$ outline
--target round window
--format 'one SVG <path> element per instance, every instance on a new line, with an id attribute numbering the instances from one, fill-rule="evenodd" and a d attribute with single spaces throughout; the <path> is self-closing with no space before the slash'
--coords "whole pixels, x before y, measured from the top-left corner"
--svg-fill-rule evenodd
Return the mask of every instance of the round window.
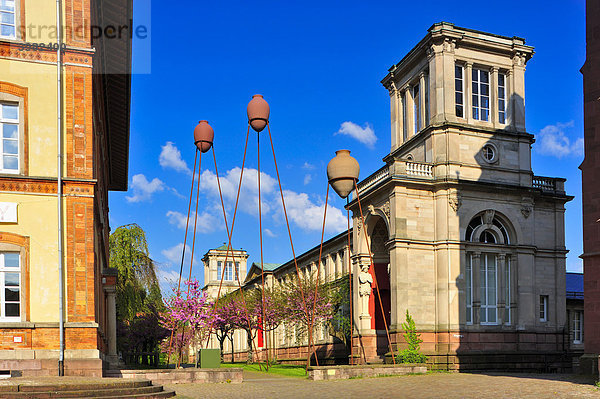
<path id="1" fill-rule="evenodd" d="M 493 163 L 496 162 L 497 158 L 497 150 L 494 146 L 490 144 L 486 144 L 482 149 L 482 155 L 485 161 L 489 163 Z"/>

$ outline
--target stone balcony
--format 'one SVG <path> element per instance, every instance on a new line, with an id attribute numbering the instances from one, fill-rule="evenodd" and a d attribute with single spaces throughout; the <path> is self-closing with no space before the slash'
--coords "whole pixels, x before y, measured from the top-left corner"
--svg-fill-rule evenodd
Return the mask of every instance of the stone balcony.
<path id="1" fill-rule="evenodd" d="M 424 180 L 435 181 L 437 176 L 436 171 L 436 165 L 432 163 L 410 161 L 406 160 L 400 160 L 391 165 L 386 165 L 376 171 L 364 179 L 358 182 L 357 186 L 361 193 L 371 189 L 392 178 L 414 181 Z M 564 185 L 566 179 L 531 175 L 530 184 L 523 185 L 540 190 L 545 193 L 565 194 Z M 443 170 L 440 168 L 439 173 Z"/>

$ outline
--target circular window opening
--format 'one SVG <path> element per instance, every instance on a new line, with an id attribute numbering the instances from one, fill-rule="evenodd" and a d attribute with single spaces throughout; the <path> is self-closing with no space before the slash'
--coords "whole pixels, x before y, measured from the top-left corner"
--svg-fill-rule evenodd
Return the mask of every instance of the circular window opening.
<path id="1" fill-rule="evenodd" d="M 485 161 L 489 163 L 493 163 L 496 162 L 497 158 L 497 150 L 494 146 L 490 144 L 486 144 L 482 149 L 482 155 Z"/>

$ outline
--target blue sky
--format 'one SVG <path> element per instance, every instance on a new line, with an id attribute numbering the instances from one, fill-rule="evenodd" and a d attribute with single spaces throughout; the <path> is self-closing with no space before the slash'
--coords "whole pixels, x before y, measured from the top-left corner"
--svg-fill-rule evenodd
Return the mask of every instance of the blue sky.
<path id="1" fill-rule="evenodd" d="M 138 223 L 147 233 L 152 257 L 158 262 L 162 279 L 178 273 L 184 232 L 180 216 L 186 214 L 194 157 L 193 130 L 198 121 L 206 118 L 215 129 L 215 148 L 220 176 L 229 191 L 225 198 L 230 216 L 242 157 L 247 124 L 245 108 L 253 93 L 262 93 L 271 105 L 271 125 L 282 182 L 290 208 L 292 233 L 297 254 L 318 244 L 326 185 L 325 167 L 337 149 L 348 148 L 361 164 L 361 179 L 383 166 L 382 158 L 390 151 L 389 95 L 380 83 L 390 66 L 398 61 L 421 39 L 433 23 L 441 21 L 503 35 L 524 37 L 536 52 L 526 69 L 526 129 L 537 137 L 531 155 L 535 175 L 566 177 L 566 192 L 577 197 L 566 206 L 567 270 L 581 271 L 581 189 L 579 165 L 582 160 L 583 115 L 581 67 L 585 60 L 585 1 L 505 2 L 445 2 L 359 2 L 355 1 L 217 2 L 179 1 L 174 8 L 173 2 L 134 0 L 136 22 L 150 25 L 151 38 L 134 42 L 134 70 L 146 72 L 133 75 L 132 89 L 129 191 L 110 193 L 110 222 L 113 229 L 126 223 Z M 265 262 L 283 262 L 292 258 L 286 228 L 282 219 L 273 163 L 266 136 L 261 137 L 262 168 L 266 211 L 263 218 Z M 196 239 L 194 275 L 203 282 L 200 258 L 206 251 L 227 241 L 216 193 L 212 153 L 203 156 L 199 230 Z M 251 261 L 260 261 L 254 183 L 256 176 L 256 134 L 251 134 L 246 165 L 249 169 L 232 245 L 248 250 Z M 344 201 L 332 195 L 328 216 L 327 238 L 345 228 Z M 371 137 L 361 142 L 349 135 L 338 134 L 344 122 L 353 122 L 345 126 Z"/>

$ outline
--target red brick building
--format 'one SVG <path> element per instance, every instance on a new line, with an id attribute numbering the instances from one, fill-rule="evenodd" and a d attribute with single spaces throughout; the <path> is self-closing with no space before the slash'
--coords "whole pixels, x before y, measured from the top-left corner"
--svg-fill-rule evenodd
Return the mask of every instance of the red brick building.
<path id="1" fill-rule="evenodd" d="M 583 230 L 583 246 L 584 252 L 582 256 L 584 268 L 584 316 L 585 354 L 581 361 L 581 365 L 584 371 L 598 373 L 598 356 L 600 352 L 600 0 L 588 0 L 586 8 L 586 61 L 581 70 L 583 75 L 584 107 L 584 124 L 585 158 L 580 167 L 582 174 Z"/>
<path id="2" fill-rule="evenodd" d="M 64 366 L 64 375 L 101 376 L 104 367 L 116 359 L 114 299 L 115 276 L 108 267 L 108 190 L 127 190 L 131 59 L 131 38 L 127 35 L 120 38 L 92 37 L 93 29 L 115 27 L 130 24 L 133 0 L 6 0 L 0 3 L 0 128 L 1 132 L 0 180 L 0 371 L 30 375 L 57 375 Z"/>

